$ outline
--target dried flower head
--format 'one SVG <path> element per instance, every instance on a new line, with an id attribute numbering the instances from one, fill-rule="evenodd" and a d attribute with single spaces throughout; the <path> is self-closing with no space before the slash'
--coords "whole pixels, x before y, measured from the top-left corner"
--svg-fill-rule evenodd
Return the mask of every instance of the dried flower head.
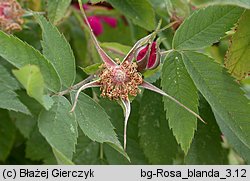
<path id="1" fill-rule="evenodd" d="M 19 31 L 22 29 L 21 25 L 22 25 L 24 21 L 23 22 L 22 16 L 24 13 L 24 11 L 20 5 L 16 0 L 0 0 L 0 29 L 4 31 L 9 33 L 13 31 Z"/>
<path id="2" fill-rule="evenodd" d="M 141 90 L 137 87 L 142 84 L 143 81 L 142 76 L 138 71 L 137 73 L 137 64 L 133 62 L 124 61 L 121 65 L 116 65 L 118 66 L 108 68 L 104 65 L 103 64 L 103 69 L 99 75 L 102 94 L 100 96 L 107 97 L 112 100 L 127 99 L 129 95 L 134 96 L 136 96 L 140 91 Z"/>
<path id="3" fill-rule="evenodd" d="M 124 151 L 126 148 L 126 140 L 127 125 L 129 117 L 131 110 L 129 95 L 136 96 L 140 91 L 138 87 L 144 88 L 153 91 L 162 95 L 168 98 L 173 101 L 177 104 L 182 107 L 202 121 L 204 122 L 202 118 L 196 113 L 184 105 L 173 97 L 169 95 L 157 87 L 143 80 L 142 76 L 138 70 L 139 66 L 138 59 L 140 63 L 140 61 L 144 61 L 147 69 L 152 69 L 158 66 L 160 61 L 160 55 L 158 47 L 156 43 L 152 41 L 155 37 L 157 32 L 160 27 L 156 29 L 156 31 L 145 37 L 136 42 L 135 44 L 125 57 L 121 63 L 115 61 L 110 57 L 106 53 L 101 47 L 98 42 L 96 38 L 85 13 L 81 5 L 81 0 L 78 0 L 82 14 L 90 31 L 91 38 L 103 62 L 100 73 L 99 73 L 92 77 L 87 78 L 88 82 L 87 84 L 84 80 L 84 84 L 79 83 L 81 86 L 76 93 L 74 102 L 71 111 L 72 113 L 75 109 L 80 92 L 88 88 L 95 87 L 100 87 L 103 97 L 107 97 L 113 100 L 119 100 L 124 110 Z M 153 42 L 150 45 L 149 42 Z M 98 79 L 94 78 L 98 77 Z"/>

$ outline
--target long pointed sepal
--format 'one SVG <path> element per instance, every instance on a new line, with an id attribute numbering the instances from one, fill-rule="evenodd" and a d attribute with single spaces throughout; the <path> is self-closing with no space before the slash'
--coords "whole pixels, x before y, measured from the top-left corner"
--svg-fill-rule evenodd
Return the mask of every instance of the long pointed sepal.
<path id="1" fill-rule="evenodd" d="M 140 87 L 153 91 L 162 95 L 168 98 L 176 103 L 180 106 L 182 107 L 192 114 L 204 123 L 206 124 L 206 122 L 196 113 L 181 103 L 173 97 L 169 95 L 157 87 L 145 81 L 140 85 Z"/>
<path id="2" fill-rule="evenodd" d="M 126 61 L 131 62 L 132 62 L 135 56 L 136 51 L 142 46 L 147 45 L 150 41 L 152 42 L 155 38 L 157 34 L 158 33 L 164 30 L 165 30 L 170 27 L 174 24 L 177 22 L 174 22 L 167 25 L 161 29 L 160 28 L 161 24 L 161 20 L 160 20 L 157 27 L 155 31 L 148 35 L 144 37 L 137 41 L 126 56 L 123 60 L 122 62 Z"/>
<path id="3" fill-rule="evenodd" d="M 80 92 L 84 90 L 84 89 L 96 87 L 100 87 L 101 85 L 99 84 L 99 80 L 95 80 L 95 81 L 90 82 L 81 86 L 78 90 L 75 96 L 75 99 L 71 110 L 70 111 L 70 112 L 74 112 L 78 99 Z"/>
<path id="4" fill-rule="evenodd" d="M 131 62 L 133 61 L 136 50 L 140 47 L 148 43 L 149 39 L 150 40 L 152 36 L 152 34 L 151 34 L 147 36 L 142 38 L 143 39 L 138 40 L 130 50 L 129 52 L 123 60 L 122 62 L 126 61 Z"/>
<path id="5" fill-rule="evenodd" d="M 127 134 L 127 125 L 131 110 L 131 108 L 130 101 L 127 99 L 122 99 L 121 101 L 123 105 L 124 113 L 125 120 L 124 123 L 124 150 L 126 150 Z"/>
<path id="6" fill-rule="evenodd" d="M 110 58 L 100 46 L 97 39 L 94 34 L 92 29 L 90 25 L 86 15 L 83 9 L 81 0 L 78 0 L 80 8 L 80 10 L 83 16 L 89 30 L 90 30 L 90 34 L 94 44 L 102 60 L 105 64 L 108 67 L 112 66 L 116 66 L 117 64 L 111 59 L 113 58 Z"/>

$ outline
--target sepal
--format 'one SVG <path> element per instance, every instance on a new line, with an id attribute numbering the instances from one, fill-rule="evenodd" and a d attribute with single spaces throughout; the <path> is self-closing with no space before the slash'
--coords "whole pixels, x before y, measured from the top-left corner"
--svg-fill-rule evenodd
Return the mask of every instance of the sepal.
<path id="1" fill-rule="evenodd" d="M 144 70 L 149 69 L 149 70 L 157 68 L 160 63 L 160 50 L 157 44 L 158 43 L 154 41 L 153 43 L 149 43 L 138 48 L 135 53 L 135 58 L 138 65 L 138 71 L 140 72 Z"/>
<path id="2" fill-rule="evenodd" d="M 206 122 L 196 113 L 184 105 L 173 97 L 163 91 L 157 87 L 145 81 L 139 86 L 141 87 L 152 91 L 160 94 L 164 96 L 169 98 L 171 100 L 178 104 L 178 105 L 182 107 L 192 114 L 201 121 L 206 124 Z"/>
<path id="3" fill-rule="evenodd" d="M 88 88 L 99 87 L 101 86 L 99 82 L 99 80 L 95 80 L 93 81 L 88 83 L 81 86 L 78 90 L 76 94 L 74 102 L 71 110 L 70 111 L 70 112 L 74 112 L 78 99 L 80 92 Z"/>
<path id="4" fill-rule="evenodd" d="M 124 150 L 126 151 L 127 134 L 127 125 L 131 110 L 131 105 L 129 99 L 121 99 L 123 109 L 124 113 L 124 119 L 125 117 L 124 124 Z"/>

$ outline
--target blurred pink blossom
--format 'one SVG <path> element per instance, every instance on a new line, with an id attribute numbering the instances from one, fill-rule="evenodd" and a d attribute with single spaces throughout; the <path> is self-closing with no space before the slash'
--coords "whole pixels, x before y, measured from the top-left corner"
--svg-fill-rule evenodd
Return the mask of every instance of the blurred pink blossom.
<path id="1" fill-rule="evenodd" d="M 87 18 L 93 31 L 96 36 L 101 35 L 103 32 L 103 26 L 100 20 L 101 19 L 96 16 L 91 16 L 87 17 Z"/>
<path id="2" fill-rule="evenodd" d="M 115 28 L 117 25 L 117 19 L 112 17 L 104 16 L 100 16 L 100 20 L 104 21 L 106 23 L 111 27 Z"/>
<path id="3" fill-rule="evenodd" d="M 110 26 L 110 27 L 115 28 L 117 27 L 117 23 L 118 23 L 116 18 L 111 17 L 107 16 L 95 15 L 93 16 L 88 16 L 87 18 L 93 31 L 96 36 L 98 36 L 102 34 L 103 32 L 103 23 L 105 23 Z M 86 4 L 83 5 L 84 10 L 88 11 L 89 9 L 90 11 L 91 6 Z M 78 9 L 79 9 L 79 5 L 77 4 L 72 5 L 77 8 Z M 107 11 L 109 10 L 107 7 Z"/>

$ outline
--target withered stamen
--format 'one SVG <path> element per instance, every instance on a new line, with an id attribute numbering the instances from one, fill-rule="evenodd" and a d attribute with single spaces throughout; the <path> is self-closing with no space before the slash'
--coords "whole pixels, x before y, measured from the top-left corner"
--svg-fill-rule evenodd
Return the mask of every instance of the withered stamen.
<path id="1" fill-rule="evenodd" d="M 131 96 L 135 96 L 141 91 L 138 87 L 143 81 L 141 74 L 137 71 L 137 67 L 136 63 L 132 62 L 132 63 L 126 61 L 122 63 L 122 64 L 115 67 L 108 68 L 104 65 L 103 64 L 103 69 L 99 75 L 101 87 L 102 94 L 100 96 L 107 97 L 112 100 L 124 99 L 127 100 L 129 95 Z"/>

